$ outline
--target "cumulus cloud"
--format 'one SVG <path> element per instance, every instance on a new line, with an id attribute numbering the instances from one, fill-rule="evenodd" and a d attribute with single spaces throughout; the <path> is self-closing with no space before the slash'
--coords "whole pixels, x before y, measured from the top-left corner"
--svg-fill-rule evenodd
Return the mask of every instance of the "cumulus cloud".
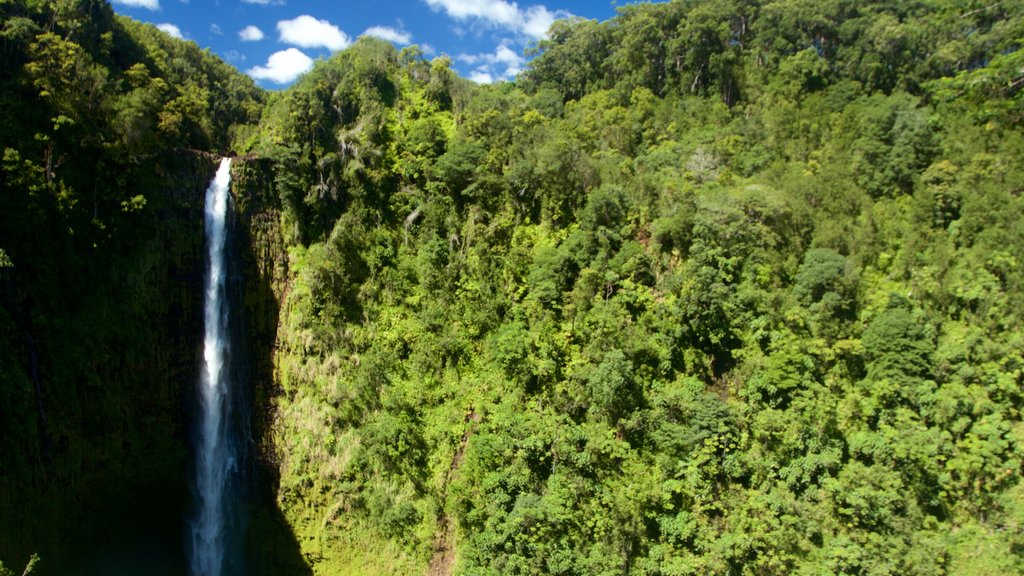
<path id="1" fill-rule="evenodd" d="M 216 35 L 222 35 L 223 33 L 221 28 L 216 23 L 214 23 L 210 25 L 210 32 Z"/>
<path id="2" fill-rule="evenodd" d="M 276 52 L 270 55 L 266 64 L 262 66 L 256 66 L 247 70 L 247 74 L 256 80 L 267 80 L 279 84 L 285 84 L 290 83 L 313 66 L 313 60 L 307 55 L 295 48 L 289 48 L 285 50 Z"/>
<path id="3" fill-rule="evenodd" d="M 479 84 L 489 84 L 494 82 L 494 79 L 489 73 L 481 71 L 475 71 L 470 74 L 469 78 L 470 80 Z"/>
<path id="4" fill-rule="evenodd" d="M 114 3 L 131 7 L 144 8 L 150 10 L 157 10 L 160 8 L 159 4 L 159 0 L 113 0 Z"/>
<path id="5" fill-rule="evenodd" d="M 510 80 L 522 71 L 525 62 L 525 58 L 513 50 L 506 44 L 500 44 L 493 53 L 475 54 L 460 54 L 456 56 L 456 60 L 476 67 L 470 74 L 470 79 L 479 83 L 489 83 L 499 80 Z"/>
<path id="6" fill-rule="evenodd" d="M 377 26 L 373 26 L 364 31 L 362 35 L 376 37 L 400 45 L 407 45 L 411 43 L 412 35 L 406 31 L 402 31 L 389 27 Z"/>
<path id="7" fill-rule="evenodd" d="M 179 27 L 173 24 L 169 23 L 161 23 L 156 25 L 157 28 L 167 34 L 175 38 L 182 39 L 184 38 L 181 31 Z"/>
<path id="8" fill-rule="evenodd" d="M 474 21 L 493 27 L 505 29 L 537 39 L 545 37 L 548 28 L 557 19 L 572 16 L 569 12 L 562 10 L 551 11 L 541 4 L 521 9 L 516 2 L 509 2 L 505 0 L 422 0 L 435 11 L 442 10 L 449 16 L 458 21 Z"/>
<path id="9" fill-rule="evenodd" d="M 243 3 L 261 5 L 265 6 L 273 4 L 274 5 L 282 5 L 286 2 L 283 0 L 242 0 Z"/>
<path id="10" fill-rule="evenodd" d="M 480 19 L 500 25 L 510 27 L 517 23 L 520 17 L 518 6 L 514 3 L 509 3 L 503 0 L 424 0 L 434 10 L 442 9 L 451 17 L 457 20 Z"/>
<path id="11" fill-rule="evenodd" d="M 238 36 L 243 41 L 249 42 L 252 41 L 259 41 L 264 38 L 264 34 L 261 29 L 253 25 L 249 25 L 238 32 Z"/>
<path id="12" fill-rule="evenodd" d="M 336 26 L 325 20 L 320 20 L 308 15 L 301 15 L 294 19 L 279 21 L 276 26 L 280 34 L 280 41 L 289 44 L 306 48 L 312 48 L 323 47 L 333 51 L 344 49 L 351 44 L 350 38 Z"/>
<path id="13" fill-rule="evenodd" d="M 563 11 L 550 12 L 546 7 L 538 5 L 539 6 L 532 6 L 522 13 L 523 18 L 521 25 L 522 32 L 533 38 L 542 38 L 546 37 L 548 29 L 556 19 L 567 17 L 571 15 L 570 13 Z"/>

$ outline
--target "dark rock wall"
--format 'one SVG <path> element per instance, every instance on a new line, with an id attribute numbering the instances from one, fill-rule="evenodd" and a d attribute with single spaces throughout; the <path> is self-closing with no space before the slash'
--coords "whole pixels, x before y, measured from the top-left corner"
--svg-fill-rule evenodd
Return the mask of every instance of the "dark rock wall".
<path id="1" fill-rule="evenodd" d="M 281 229 L 281 209 L 274 189 L 273 166 L 270 161 L 257 158 L 238 157 L 234 161 L 232 167 L 232 190 L 238 222 L 236 239 L 244 277 L 243 308 L 249 384 L 253 397 L 252 431 L 258 461 L 257 480 L 263 490 L 272 490 L 275 483 L 276 467 L 273 457 L 270 428 L 273 416 L 273 399 L 277 392 L 274 374 L 274 355 L 276 348 L 280 305 L 287 290 L 287 271 L 288 259 Z"/>
<path id="2" fill-rule="evenodd" d="M 37 551 L 51 568 L 41 573 L 76 565 L 81 556 L 119 530 L 130 533 L 135 522 L 164 526 L 159 538 L 179 540 L 188 503 L 191 433 L 202 348 L 205 256 L 203 222 L 204 192 L 220 161 L 215 155 L 177 150 L 138 169 L 137 187 L 147 198 L 146 212 L 136 231 L 104 268 L 91 271 L 92 281 L 66 288 L 77 296 L 64 317 L 37 329 L 23 330 L 12 321 L 1 329 L 6 354 L 17 362 L 0 373 L 21 398 L 2 409 L 20 438 L 0 438 L 0 525 L 0 561 L 15 565 Z M 279 303 L 285 291 L 287 264 L 270 163 L 254 158 L 235 159 L 232 182 L 238 285 L 248 391 L 253 411 L 251 426 L 258 481 L 271 489 L 275 470 L 269 443 L 274 390 L 273 363 Z M 15 316 L 37 295 L 7 275 L 3 285 L 4 310 Z M 32 399 L 32 371 L 38 371 L 41 410 Z"/>

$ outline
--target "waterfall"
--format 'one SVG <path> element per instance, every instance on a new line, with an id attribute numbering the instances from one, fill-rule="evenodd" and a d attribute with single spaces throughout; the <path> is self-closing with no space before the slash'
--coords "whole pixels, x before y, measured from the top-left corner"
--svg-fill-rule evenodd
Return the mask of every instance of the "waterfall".
<path id="1" fill-rule="evenodd" d="M 191 523 L 191 571 L 193 576 L 221 576 L 230 570 L 233 543 L 239 535 L 230 533 L 234 523 L 233 485 L 238 479 L 240 454 L 239 442 L 233 436 L 232 408 L 240 391 L 232 391 L 228 294 L 227 223 L 231 159 L 224 158 L 206 192 L 205 201 L 204 224 L 207 247 L 207 274 L 205 282 L 203 365 L 199 386 L 199 410 L 196 434 L 194 483 L 196 507 Z"/>

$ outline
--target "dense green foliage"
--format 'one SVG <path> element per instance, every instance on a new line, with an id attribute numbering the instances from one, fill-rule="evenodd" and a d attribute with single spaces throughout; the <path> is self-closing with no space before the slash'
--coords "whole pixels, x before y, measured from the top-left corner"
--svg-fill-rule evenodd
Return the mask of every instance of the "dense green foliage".
<path id="1" fill-rule="evenodd" d="M 188 321 L 195 298 L 181 293 L 180 277 L 203 243 L 199 221 L 180 218 L 182 189 L 201 190 L 213 167 L 212 160 L 178 151 L 188 149 L 227 150 L 236 126 L 258 120 L 264 95 L 251 80 L 195 45 L 170 38 L 153 27 L 116 16 L 106 2 L 90 0 L 0 0 L 0 152 L 0 465 L 0 556 L 12 566 L 24 565 L 29 551 L 45 551 L 41 565 L 57 568 L 57 553 L 80 562 L 83 549 L 65 544 L 68 532 L 77 534 L 76 542 L 105 537 L 110 524 L 94 510 L 111 510 L 111 503 L 127 503 L 137 485 L 180 484 L 184 461 L 182 408 L 195 375 Z"/>
<path id="2" fill-rule="evenodd" d="M 277 163 L 275 186 L 282 200 L 293 280 L 282 314 L 278 362 L 281 385 L 275 439 L 282 475 L 279 499 L 317 573 L 429 570 L 467 574 L 1003 574 L 1024 571 L 1021 424 L 1024 141 L 1020 126 L 1024 8 L 1006 3 L 737 2 L 709 0 L 628 6 L 612 22 L 559 21 L 518 83 L 476 87 L 452 76 L 446 63 L 368 39 L 318 65 L 290 90 L 275 95 L 248 147 Z"/>
<path id="3" fill-rule="evenodd" d="M 116 411 L 162 415 L 145 387 L 131 388 L 130 351 L 160 346 L 135 332 L 149 320 L 167 320 L 165 284 L 149 280 L 172 261 L 154 260 L 144 231 L 160 226 L 145 187 L 167 172 L 156 155 L 170 148 L 239 149 L 272 167 L 261 181 L 279 201 L 290 275 L 278 328 L 276 412 L 268 440 L 280 470 L 279 505 L 317 574 L 787 574 L 1008 574 L 1024 572 L 1024 485 L 1021 481 L 1024 285 L 1024 6 L 1013 2 L 937 1 L 684 0 L 625 6 L 613 21 L 559 20 L 518 82 L 478 87 L 453 75 L 449 61 L 367 38 L 317 65 L 291 88 L 267 97 L 210 54 L 113 15 L 105 3 L 1 1 L 0 111 L 16 122 L 0 136 L 5 155 L 0 190 L 0 514 L 13 509 L 22 486 L 76 486 L 105 476 L 122 452 L 145 453 L 108 422 L 132 422 Z M 43 391 L 28 359 L 42 350 Z M 38 422 L 37 398 L 45 398 L 48 422 Z"/>

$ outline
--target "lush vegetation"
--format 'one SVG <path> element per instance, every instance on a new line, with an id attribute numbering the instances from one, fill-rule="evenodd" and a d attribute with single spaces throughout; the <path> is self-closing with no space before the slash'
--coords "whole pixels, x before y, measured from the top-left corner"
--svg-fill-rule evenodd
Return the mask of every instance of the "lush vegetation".
<path id="1" fill-rule="evenodd" d="M 62 31 L 49 41 L 39 17 L 20 45 L 4 44 L 4 94 L 30 92 L 47 105 L 22 132 L 6 132 L 0 246 L 15 269 L 61 270 L 18 240 L 47 226 L 61 232 L 62 259 L 109 252 L 137 215 L 131 186 L 82 186 L 96 175 L 51 170 L 42 161 L 80 145 L 110 161 L 82 165 L 117 175 L 114 150 L 228 147 L 260 157 L 273 168 L 265 182 L 279 201 L 291 276 L 278 327 L 276 416 L 270 434 L 281 477 L 277 500 L 315 573 L 550 574 L 1010 574 L 1024 571 L 1024 486 L 1021 482 L 1024 274 L 1024 5 L 1010 2 L 920 2 L 691 0 L 628 6 L 612 22 L 559 21 L 517 82 L 477 87 L 453 75 L 448 61 L 366 38 L 317 66 L 289 90 L 269 95 L 256 126 L 261 95 L 211 57 L 123 19 L 84 20 L 146 54 L 178 51 L 206 73 L 146 65 L 146 74 L 86 33 Z M 56 54 L 88 54 L 88 67 L 66 68 L 68 82 L 103 81 L 110 105 L 93 111 L 81 88 L 41 85 L 36 63 L 52 47 Z M 31 379 L 8 330 L 4 363 L 2 409 L 32 416 Z M 143 129 L 125 134 L 116 114 L 138 102 Z M 34 434 L 34 424 L 4 418 L 4 439 Z M 6 439 L 0 465 L 35 455 Z M 36 325 L 68 316 L 63 308 L 32 318 Z M 157 77 L 172 91 L 147 101 Z M 99 286 L 106 270 L 86 274 Z"/>
<path id="2" fill-rule="evenodd" d="M 275 186 L 284 207 L 293 281 L 281 318 L 276 446 L 282 473 L 279 499 L 318 572 L 411 570 L 481 574 L 1003 574 L 1024 571 L 1021 425 L 1024 142 L 1021 130 L 1024 9 L 1008 3 L 735 2 L 711 0 L 628 6 L 613 22 L 559 21 L 518 83 L 476 87 L 453 77 L 443 57 L 426 63 L 414 51 L 367 40 L 319 65 L 290 90 L 274 95 L 247 147 L 277 162 Z"/>

